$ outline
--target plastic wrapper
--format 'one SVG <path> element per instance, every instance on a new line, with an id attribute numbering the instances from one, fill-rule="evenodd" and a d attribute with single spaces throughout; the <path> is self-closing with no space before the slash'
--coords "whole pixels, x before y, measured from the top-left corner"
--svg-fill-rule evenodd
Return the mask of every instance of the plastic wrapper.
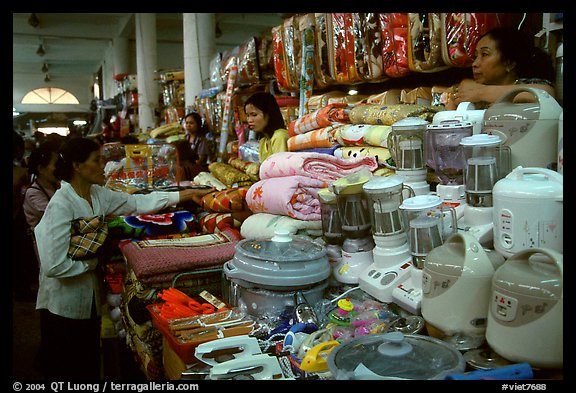
<path id="1" fill-rule="evenodd" d="M 176 185 L 177 150 L 172 144 L 136 145 L 126 145 L 113 143 L 103 145 L 101 154 L 105 164 L 105 174 L 108 187 L 129 192 L 141 192 L 158 190 Z"/>
<path id="2" fill-rule="evenodd" d="M 222 63 L 222 53 L 218 52 L 212 59 L 209 64 L 210 76 L 210 83 L 212 87 L 218 87 L 224 85 L 226 81 L 222 77 L 223 73 L 221 69 Z"/>
<path id="3" fill-rule="evenodd" d="M 313 91 L 314 79 L 314 19 L 312 14 L 307 14 L 300 18 L 300 32 L 302 44 L 301 69 L 300 78 L 300 94 L 299 111 L 298 116 L 301 117 L 308 113 L 307 110 L 307 103 L 311 96 Z"/>
<path id="4" fill-rule="evenodd" d="M 328 41 L 329 29 L 327 24 L 327 20 L 331 14 L 323 13 L 315 13 L 315 50 L 314 81 L 315 86 L 319 88 L 324 88 L 335 83 L 335 82 L 331 75 L 330 70 L 329 61 L 332 49 L 328 44 L 329 40 Z"/>
<path id="5" fill-rule="evenodd" d="M 273 47 L 272 36 L 270 32 L 266 32 L 266 33 L 256 39 L 258 55 L 258 59 L 260 72 L 260 81 L 270 81 L 275 79 L 274 70 Z"/>
<path id="6" fill-rule="evenodd" d="M 328 21 L 329 27 L 331 23 L 331 39 L 330 43 L 334 50 L 333 56 L 331 56 L 331 66 L 330 68 L 333 79 L 340 84 L 347 84 L 360 82 L 361 78 L 358 74 L 355 64 L 355 50 L 354 46 L 355 38 L 353 32 L 353 21 L 351 13 L 331 13 Z"/>
<path id="7" fill-rule="evenodd" d="M 272 28 L 273 54 L 273 61 L 276 81 L 278 86 L 279 90 L 283 92 L 290 92 L 290 87 L 289 76 L 287 72 L 287 67 L 285 61 L 284 44 L 283 29 L 283 25 L 279 25 Z"/>
<path id="8" fill-rule="evenodd" d="M 359 76 L 363 81 L 370 82 L 379 82 L 383 81 L 387 78 L 383 71 L 381 40 L 381 32 L 379 28 L 377 14 L 373 13 L 353 13 L 352 16 L 354 40 L 355 66 Z"/>
<path id="9" fill-rule="evenodd" d="M 239 158 L 242 160 L 254 163 L 259 163 L 259 141 L 248 141 L 238 147 Z"/>
<path id="10" fill-rule="evenodd" d="M 238 85 L 248 85 L 260 82 L 260 73 L 256 37 L 251 37 L 240 45 L 238 57 L 238 72 L 237 81 Z"/>
<path id="11" fill-rule="evenodd" d="M 302 46 L 299 25 L 299 16 L 292 16 L 284 21 L 283 28 L 284 55 L 289 85 L 288 84 L 289 91 L 298 92 L 300 87 L 299 81 L 300 81 L 301 66 Z"/>
<path id="12" fill-rule="evenodd" d="M 442 54 L 442 25 L 440 13 L 409 13 L 408 57 L 410 70 L 417 72 L 437 72 L 450 67 L 443 61 Z"/>
<path id="13" fill-rule="evenodd" d="M 408 38 L 409 30 L 408 13 L 378 13 L 380 30 L 382 34 L 382 44 L 383 63 L 384 71 L 387 76 L 394 78 L 403 77 L 412 73 L 409 67 L 408 54 Z"/>
<path id="14" fill-rule="evenodd" d="M 496 27 L 501 26 L 517 25 L 521 19 L 519 14 L 501 13 L 441 13 L 442 41 L 442 56 L 445 63 L 454 67 L 467 67 L 471 65 L 475 57 L 475 52 L 477 43 L 481 36 Z"/>

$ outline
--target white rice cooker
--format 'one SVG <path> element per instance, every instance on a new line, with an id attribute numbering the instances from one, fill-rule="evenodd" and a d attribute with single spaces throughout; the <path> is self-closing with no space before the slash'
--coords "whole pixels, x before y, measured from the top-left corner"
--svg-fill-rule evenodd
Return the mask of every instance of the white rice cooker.
<path id="1" fill-rule="evenodd" d="M 323 299 L 331 271 L 326 248 L 303 237 L 291 235 L 286 231 L 276 231 L 275 236 L 270 239 L 243 239 L 235 247 L 236 252 L 232 260 L 225 262 L 223 266 L 223 273 L 227 282 L 225 290 L 229 304 L 245 309 L 248 314 L 258 317 L 278 317 L 289 308 L 295 308 L 296 294 L 301 294 L 309 304 L 313 305 Z"/>
<path id="2" fill-rule="evenodd" d="M 546 247 L 563 254 L 563 175 L 549 169 L 534 167 L 525 168 L 517 167 L 504 178 L 495 183 L 493 190 L 493 241 L 494 249 L 507 258 L 515 253 L 527 248 L 538 247 Z"/>
<path id="3" fill-rule="evenodd" d="M 442 245 L 431 250 L 427 256 L 424 264 L 422 285 L 423 293 L 421 312 L 426 322 L 443 333 L 443 340 L 451 342 L 460 350 L 466 350 L 479 347 L 485 340 L 485 334 L 492 279 L 495 272 L 504 262 L 504 258 L 496 252 L 483 249 L 481 245 L 473 235 L 465 233 L 454 233 Z"/>
<path id="4" fill-rule="evenodd" d="M 552 96 L 542 89 L 530 87 L 519 87 L 498 98 L 485 112 L 482 133 L 495 134 L 501 137 L 505 146 L 509 146 L 511 150 L 511 168 L 518 166 L 551 168 L 556 167 L 558 147 L 558 125 L 562 108 Z M 519 93 L 529 92 L 536 98 L 536 102 L 530 103 L 514 103 L 514 99 Z"/>
<path id="5" fill-rule="evenodd" d="M 563 256 L 554 250 L 543 248 L 532 248 L 523 250 L 513 255 L 495 272 L 492 282 L 492 289 L 486 334 L 487 343 L 497 354 L 510 361 L 519 363 L 526 362 L 537 368 L 562 368 L 563 361 Z"/>

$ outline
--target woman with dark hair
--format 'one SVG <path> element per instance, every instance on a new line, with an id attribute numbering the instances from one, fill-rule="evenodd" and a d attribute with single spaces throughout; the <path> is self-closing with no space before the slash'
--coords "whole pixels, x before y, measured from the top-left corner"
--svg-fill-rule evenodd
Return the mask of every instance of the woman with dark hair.
<path id="1" fill-rule="evenodd" d="M 188 143 L 191 149 L 192 161 L 194 164 L 198 165 L 200 171 L 206 171 L 209 154 L 208 140 L 206 135 L 207 133 L 202 118 L 198 112 L 190 112 L 183 118 L 183 125 L 185 133 L 185 139 Z"/>
<path id="2" fill-rule="evenodd" d="M 457 87 L 453 93 L 452 101 L 447 104 L 447 109 L 455 109 L 460 102 L 470 102 L 475 103 L 477 108 L 486 107 L 508 92 L 520 86 L 527 86 L 541 89 L 555 97 L 555 90 L 553 84 L 555 73 L 551 57 L 543 50 L 535 46 L 532 37 L 512 27 L 501 27 L 489 31 L 479 39 L 476 48 L 476 57 L 472 65 L 473 79 L 464 79 Z M 535 99 L 530 93 L 522 92 L 514 98 L 514 102 L 530 102 Z"/>
<path id="3" fill-rule="evenodd" d="M 283 152 L 288 151 L 287 143 L 289 136 L 285 122 L 276 99 L 272 94 L 265 92 L 258 92 L 250 96 L 244 104 L 244 109 L 246 114 L 249 127 L 258 134 L 260 134 L 259 145 L 259 161 L 262 162 L 272 154 L 279 152 Z"/>
<path id="4" fill-rule="evenodd" d="M 187 189 L 175 192 L 152 192 L 148 194 L 131 194 L 115 191 L 104 187 L 105 180 L 99 143 L 87 138 L 73 138 L 66 141 L 60 149 L 54 172 L 61 185 L 51 198 L 41 219 L 35 229 L 35 233 L 40 261 L 40 280 L 36 308 L 40 310 L 43 323 L 43 333 L 51 339 L 44 342 L 46 352 L 49 356 L 44 365 L 45 377 L 52 380 L 77 379 L 100 379 L 100 292 L 96 269 L 98 260 L 95 248 L 103 242 L 106 236 L 104 218 L 109 215 L 129 215 L 153 213 L 183 202 L 193 201 L 199 204 L 203 196 L 215 189 Z"/>
<path id="5" fill-rule="evenodd" d="M 28 159 L 28 172 L 32 181 L 31 185 L 27 188 L 23 205 L 24 211 L 28 225 L 33 230 L 40 220 L 50 199 L 60 185 L 59 180 L 55 177 L 54 172 L 61 141 L 53 139 L 44 141 L 35 149 L 31 153 Z"/>

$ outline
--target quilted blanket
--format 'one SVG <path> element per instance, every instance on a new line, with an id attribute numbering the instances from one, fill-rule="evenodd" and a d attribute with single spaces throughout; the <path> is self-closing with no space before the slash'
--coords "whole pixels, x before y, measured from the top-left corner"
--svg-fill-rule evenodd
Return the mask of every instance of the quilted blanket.
<path id="1" fill-rule="evenodd" d="M 289 151 L 296 151 L 313 148 L 329 148 L 338 144 L 338 143 L 334 135 L 338 127 L 342 126 L 343 124 L 333 125 L 317 129 L 290 137 L 287 141 L 287 146 Z"/>
<path id="2" fill-rule="evenodd" d="M 391 154 L 387 148 L 372 146 L 341 146 L 334 151 L 334 156 L 344 159 L 349 159 L 363 157 L 371 157 L 375 158 L 380 166 L 384 166 L 388 165 L 391 158 Z"/>
<path id="3" fill-rule="evenodd" d="M 208 234 L 174 239 L 137 240 L 126 243 L 120 245 L 121 251 L 129 266 L 140 281 L 145 284 L 161 283 L 171 281 L 179 273 L 198 270 L 220 266 L 225 262 L 233 258 L 235 251 L 235 246 L 241 239 L 239 231 L 229 228 L 219 233 Z"/>
<path id="4" fill-rule="evenodd" d="M 242 187 L 231 188 L 206 194 L 201 201 L 201 206 L 205 211 L 210 212 L 226 213 L 246 210 L 247 208 L 245 201 L 245 196 L 250 186 L 244 186 Z"/>
<path id="5" fill-rule="evenodd" d="M 419 117 L 427 121 L 432 122 L 434 115 L 441 109 L 430 106 L 415 104 L 378 105 L 372 104 L 358 104 L 351 109 L 349 115 L 351 123 L 355 124 L 392 125 L 396 122 L 407 117 Z"/>
<path id="6" fill-rule="evenodd" d="M 295 175 L 295 176 L 278 177 L 260 180 L 251 186 L 246 196 L 246 201 L 249 208 L 253 213 L 258 213 L 262 212 L 283 215 L 303 220 L 321 220 L 320 203 L 318 196 L 318 190 L 328 187 L 328 183 L 322 180 L 316 179 L 306 176 Z"/>
<path id="7" fill-rule="evenodd" d="M 368 168 L 371 172 L 379 167 L 374 157 L 362 157 L 346 159 L 339 158 L 334 156 L 320 153 L 306 152 L 279 152 L 268 157 L 260 166 L 260 178 L 265 179 L 277 177 L 291 176 L 298 175 L 305 176 L 331 183 L 341 177 L 357 172 L 363 168 Z"/>
<path id="8" fill-rule="evenodd" d="M 387 139 L 391 130 L 391 126 L 381 125 L 359 124 L 349 124 L 339 128 L 335 135 L 336 139 L 341 146 L 367 146 L 365 145 L 381 147 L 387 147 Z"/>
<path id="9" fill-rule="evenodd" d="M 348 104 L 340 103 L 333 103 L 318 109 L 297 119 L 290 122 L 288 131 L 290 136 L 293 136 L 301 134 L 314 130 L 326 127 L 335 123 L 343 123 L 345 124 L 350 122 L 348 116 L 346 108 Z"/>

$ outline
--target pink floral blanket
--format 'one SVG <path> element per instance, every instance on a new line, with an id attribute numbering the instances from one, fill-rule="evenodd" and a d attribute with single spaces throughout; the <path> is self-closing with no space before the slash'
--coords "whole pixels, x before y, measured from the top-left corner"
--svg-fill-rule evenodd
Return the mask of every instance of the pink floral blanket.
<path id="1" fill-rule="evenodd" d="M 302 220 L 321 220 L 320 207 L 320 203 L 318 197 L 318 191 L 329 186 L 328 182 L 306 176 L 294 175 L 295 176 L 275 177 L 261 180 L 253 184 L 248 191 L 246 198 L 246 202 L 250 210 L 254 213 L 266 213 L 283 215 Z"/>
<path id="2" fill-rule="evenodd" d="M 261 179 L 290 176 L 305 176 L 326 182 L 330 184 L 334 181 L 347 175 L 358 172 L 363 168 L 367 168 L 371 171 L 378 169 L 378 161 L 373 157 L 366 156 L 344 159 L 327 154 L 311 152 L 280 152 L 269 156 L 266 160 L 261 163 L 259 175 Z"/>

